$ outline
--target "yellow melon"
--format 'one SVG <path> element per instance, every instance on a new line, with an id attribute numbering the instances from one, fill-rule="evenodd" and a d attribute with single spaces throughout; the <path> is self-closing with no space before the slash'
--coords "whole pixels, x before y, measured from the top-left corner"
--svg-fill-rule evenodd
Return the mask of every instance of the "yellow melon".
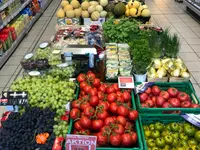
<path id="1" fill-rule="evenodd" d="M 125 14 L 127 17 L 130 16 L 130 10 L 128 9 L 127 8 Z"/>
<path id="2" fill-rule="evenodd" d="M 64 18 L 65 17 L 65 13 L 63 9 L 61 7 L 57 12 L 56 14 L 58 18 Z"/>
<path id="3" fill-rule="evenodd" d="M 133 7 L 137 9 L 140 7 L 141 3 L 138 1 L 134 1 L 133 3 Z"/>
<path id="4" fill-rule="evenodd" d="M 98 10 L 99 14 L 102 10 L 103 12 L 103 7 L 101 5 L 97 5 L 95 9 L 96 9 L 97 12 Z"/>
<path id="5" fill-rule="evenodd" d="M 88 9 L 90 5 L 88 1 L 84 1 L 81 5 L 82 10 L 87 10 Z"/>
<path id="6" fill-rule="evenodd" d="M 150 16 L 150 12 L 149 9 L 145 9 L 141 12 L 141 16 L 144 17 L 149 17 Z"/>
<path id="7" fill-rule="evenodd" d="M 74 10 L 75 16 L 76 18 L 80 18 L 82 13 L 82 9 L 80 8 Z"/>
<path id="8" fill-rule="evenodd" d="M 76 0 L 72 0 L 70 4 L 72 5 L 74 9 L 81 7 L 80 6 L 80 5 L 79 1 Z"/>
<path id="9" fill-rule="evenodd" d="M 88 8 L 88 11 L 90 14 L 94 12 L 95 11 L 95 7 L 96 6 L 92 5 Z"/>
<path id="10" fill-rule="evenodd" d="M 96 1 L 90 1 L 89 4 L 95 6 L 99 5 L 100 4 Z"/>
<path id="11" fill-rule="evenodd" d="M 131 8 L 129 14 L 130 12 L 130 16 L 135 17 L 137 17 L 137 9 L 135 8 Z"/>
<path id="12" fill-rule="evenodd" d="M 93 21 L 97 21 L 99 19 L 100 15 L 101 14 L 97 11 L 96 11 L 91 14 L 91 18 Z"/>
<path id="13" fill-rule="evenodd" d="M 63 0 L 61 3 L 62 8 L 64 8 L 67 4 L 68 6 L 69 2 L 65 0 Z"/>
<path id="14" fill-rule="evenodd" d="M 89 12 L 85 10 L 83 11 L 82 12 L 82 18 L 89 18 Z"/>
<path id="15" fill-rule="evenodd" d="M 74 10 L 70 10 L 66 12 L 67 19 L 68 18 L 74 18 L 75 16 Z"/>
<path id="16" fill-rule="evenodd" d="M 65 13 L 70 10 L 73 10 L 73 6 L 70 4 L 69 4 L 65 6 L 64 9 Z"/>

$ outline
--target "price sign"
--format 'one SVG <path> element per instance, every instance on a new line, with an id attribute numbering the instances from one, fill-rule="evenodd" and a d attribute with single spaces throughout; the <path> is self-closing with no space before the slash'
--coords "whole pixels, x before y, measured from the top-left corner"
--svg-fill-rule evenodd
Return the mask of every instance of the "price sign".
<path id="1" fill-rule="evenodd" d="M 2 94 L 2 98 L 0 100 L 0 106 L 13 105 L 27 105 L 28 103 L 28 93 L 26 92 L 15 92 L 11 91 L 13 92 L 7 91 L 3 91 Z"/>
<path id="2" fill-rule="evenodd" d="M 134 89 L 134 81 L 133 77 L 118 77 L 118 84 L 119 88 L 125 88 L 128 89 L 126 88 Z"/>
<path id="3" fill-rule="evenodd" d="M 200 128 L 200 115 L 198 114 L 181 114 L 180 116 L 182 117 L 187 121 L 199 128 Z"/>
<path id="4" fill-rule="evenodd" d="M 96 143 L 97 137 L 95 136 L 78 135 L 72 135 L 68 134 L 66 140 L 66 150 L 96 150 Z"/>

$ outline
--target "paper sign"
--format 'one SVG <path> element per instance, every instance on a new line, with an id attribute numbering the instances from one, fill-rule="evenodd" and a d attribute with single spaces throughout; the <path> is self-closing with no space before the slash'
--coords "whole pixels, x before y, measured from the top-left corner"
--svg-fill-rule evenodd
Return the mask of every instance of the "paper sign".
<path id="1" fill-rule="evenodd" d="M 134 89 L 134 81 L 133 77 L 118 77 L 118 84 L 119 88 L 125 88 L 128 89 L 126 88 Z"/>
<path id="2" fill-rule="evenodd" d="M 72 135 L 68 134 L 66 140 L 66 150 L 96 150 L 96 145 L 97 137 L 95 136 L 79 135 Z"/>
<path id="3" fill-rule="evenodd" d="M 200 115 L 194 114 L 181 114 L 180 116 L 184 118 L 184 119 L 197 127 L 199 127 L 200 129 Z"/>

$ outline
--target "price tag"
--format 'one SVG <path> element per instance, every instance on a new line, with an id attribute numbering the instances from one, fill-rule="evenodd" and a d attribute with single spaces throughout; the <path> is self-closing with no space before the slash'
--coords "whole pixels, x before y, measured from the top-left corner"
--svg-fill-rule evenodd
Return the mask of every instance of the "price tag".
<path id="1" fill-rule="evenodd" d="M 13 105 L 27 105 L 28 103 L 28 93 L 26 92 L 15 92 L 11 91 L 13 92 L 7 91 L 2 91 L 2 98 L 0 100 L 0 106 Z"/>
<path id="2" fill-rule="evenodd" d="M 200 128 L 200 115 L 198 114 L 181 114 L 180 116 L 182 117 L 187 121 L 199 128 Z"/>
<path id="3" fill-rule="evenodd" d="M 95 136 L 78 135 L 72 135 L 68 134 L 66 140 L 66 150 L 96 150 L 96 145 L 97 137 Z"/>
<path id="4" fill-rule="evenodd" d="M 134 89 L 134 81 L 133 77 L 118 77 L 118 84 L 119 88 L 125 88 L 128 89 L 126 88 L 133 89 Z"/>

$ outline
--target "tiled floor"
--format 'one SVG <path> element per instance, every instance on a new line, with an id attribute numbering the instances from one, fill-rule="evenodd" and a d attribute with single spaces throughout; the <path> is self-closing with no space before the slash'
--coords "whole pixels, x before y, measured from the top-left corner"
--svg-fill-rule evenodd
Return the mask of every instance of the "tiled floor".
<path id="1" fill-rule="evenodd" d="M 152 21 L 156 24 L 164 28 L 171 28 L 170 33 L 176 33 L 180 36 L 181 44 L 180 57 L 182 58 L 192 74 L 191 82 L 192 82 L 196 91 L 198 96 L 200 97 L 200 24 L 198 23 L 186 13 L 184 9 L 184 5 L 178 3 L 173 0 L 145 0 L 152 14 Z M 55 11 L 60 1 L 58 0 L 54 0 L 51 4 L 40 19 L 37 22 L 15 51 L 12 56 L 7 62 L 4 67 L 0 71 L 0 91 L 7 90 L 12 82 L 16 77 L 21 75 L 20 71 L 21 69 L 20 65 L 20 61 L 26 52 L 31 52 L 37 47 L 40 42 L 50 40 L 51 35 L 55 34 L 55 26 L 56 22 Z M 2 112 L 3 108 L 0 108 L 0 113 Z"/>

